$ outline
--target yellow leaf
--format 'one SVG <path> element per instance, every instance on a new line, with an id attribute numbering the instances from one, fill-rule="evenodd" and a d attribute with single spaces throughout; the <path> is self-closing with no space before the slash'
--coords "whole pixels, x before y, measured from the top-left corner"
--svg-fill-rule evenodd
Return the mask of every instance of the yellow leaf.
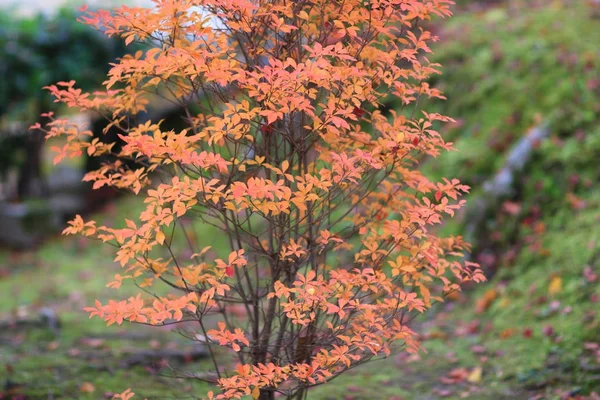
<path id="1" fill-rule="evenodd" d="M 554 296 L 562 291 L 562 281 L 561 277 L 557 276 L 553 276 L 548 286 L 548 293 L 550 296 Z"/>
<path id="2" fill-rule="evenodd" d="M 158 231 L 157 231 L 155 236 L 158 243 L 162 245 L 163 244 L 165 240 L 165 236 L 163 232 L 160 230 Z"/>
<path id="3" fill-rule="evenodd" d="M 415 266 L 411 264 L 409 264 L 402 266 L 400 269 L 405 272 L 410 273 L 416 272 L 416 270 Z"/>
<path id="4" fill-rule="evenodd" d="M 253 398 L 255 400 L 259 398 L 260 394 L 259 388 L 258 387 L 254 387 L 251 394 Z"/>
<path id="5" fill-rule="evenodd" d="M 482 368 L 479 366 L 473 369 L 467 378 L 468 381 L 472 383 L 478 383 L 481 381 L 482 375 Z"/>
<path id="6" fill-rule="evenodd" d="M 282 172 L 286 172 L 289 167 L 289 162 L 290 161 L 287 160 L 283 161 L 282 166 Z"/>

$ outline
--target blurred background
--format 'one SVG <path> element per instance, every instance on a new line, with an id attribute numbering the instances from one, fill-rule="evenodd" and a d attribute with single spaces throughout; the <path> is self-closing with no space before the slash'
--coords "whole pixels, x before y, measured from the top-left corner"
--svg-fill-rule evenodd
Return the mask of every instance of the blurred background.
<path id="1" fill-rule="evenodd" d="M 450 115 L 458 121 L 442 130 L 459 150 L 425 162 L 422 169 L 432 177 L 457 177 L 473 188 L 464 212 L 441 228 L 444 232 L 466 236 L 474 245 L 472 258 L 484 266 L 489 282 L 459 294 L 419 322 L 427 354 L 401 355 L 357 369 L 308 395 L 315 399 L 600 399 L 600 342 L 600 0 L 457 0 L 454 17 L 431 27 L 440 38 L 430 59 L 443 65 L 443 74 L 430 83 L 443 90 L 448 100 L 423 105 L 424 109 Z M 101 135 L 104 122 L 57 107 L 42 87 L 60 81 L 76 80 L 86 91 L 100 87 L 111 61 L 132 50 L 76 22 L 78 3 L 56 0 L 0 0 L 0 399 L 106 398 L 129 387 L 147 398 L 191 398 L 207 389 L 193 380 L 178 381 L 163 376 L 171 367 L 198 373 L 208 367 L 202 349 L 193 348 L 176 334 L 137 327 L 105 328 L 102 321 L 89 320 L 81 308 L 112 295 L 103 285 L 119 270 L 110 247 L 59 234 L 67 220 L 76 213 L 92 214 L 105 223 L 120 220 L 139 206 L 136 199 L 95 191 L 79 181 L 85 172 L 96 167 L 84 157 L 53 167 L 50 146 L 39 132 L 27 129 L 49 110 L 89 124 L 95 135 Z M 177 109 L 146 116 L 178 120 Z M 123 1 L 96 0 L 87 4 L 108 8 Z M 141 0 L 127 4 L 149 5 L 150 1 Z"/>

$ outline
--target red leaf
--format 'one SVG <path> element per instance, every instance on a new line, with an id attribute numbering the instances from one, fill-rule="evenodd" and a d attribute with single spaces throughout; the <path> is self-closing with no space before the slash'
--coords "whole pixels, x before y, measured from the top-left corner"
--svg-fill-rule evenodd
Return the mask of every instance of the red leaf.
<path id="1" fill-rule="evenodd" d="M 353 110 L 353 113 L 356 117 L 361 118 L 365 115 L 365 110 L 361 108 L 357 107 L 356 106 Z"/>
<path id="2" fill-rule="evenodd" d="M 552 326 L 546 325 L 542 330 L 542 332 L 545 336 L 550 337 L 554 335 L 554 330 Z"/>
<path id="3" fill-rule="evenodd" d="M 272 133 L 273 132 L 273 128 L 272 125 L 268 124 L 269 125 L 262 125 L 260 128 L 260 130 L 263 134 L 268 135 Z"/>

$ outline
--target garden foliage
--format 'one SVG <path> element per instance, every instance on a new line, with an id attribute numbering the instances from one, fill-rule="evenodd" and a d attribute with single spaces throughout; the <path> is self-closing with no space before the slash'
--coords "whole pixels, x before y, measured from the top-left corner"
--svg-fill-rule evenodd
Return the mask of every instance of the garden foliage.
<path id="1" fill-rule="evenodd" d="M 408 327 L 412 318 L 466 282 L 484 280 L 477 265 L 461 260 L 469 246 L 459 237 L 439 238 L 432 228 L 461 207 L 467 187 L 454 178 L 432 183 L 416 169 L 420 160 L 453 148 L 437 133 L 435 126 L 452 119 L 417 109 L 420 98 L 444 98 L 426 82 L 441 66 L 428 62 L 429 44 L 437 38 L 423 28 L 423 20 L 449 16 L 450 0 L 348 0 L 332 1 L 160 0 L 154 9 L 130 8 L 85 13 L 82 20 L 112 36 L 146 44 L 149 49 L 121 59 L 111 67 L 104 90 L 86 94 L 71 81 L 48 87 L 58 101 L 82 111 L 96 111 L 112 121 L 109 128 L 120 130 L 123 143 L 114 159 L 84 177 L 96 187 L 110 186 L 143 196 L 147 208 L 120 228 L 101 226 L 77 216 L 64 233 L 81 234 L 113 244 L 125 272 L 108 285 L 118 288 L 124 280 L 134 280 L 141 290 L 137 297 L 97 304 L 86 310 L 111 324 L 126 321 L 155 325 L 179 325 L 200 330 L 193 338 L 205 344 L 212 354 L 219 394 L 208 393 L 208 398 L 274 398 L 276 392 L 301 399 L 308 387 L 323 384 L 349 369 L 401 347 L 411 352 L 419 349 L 416 334 Z M 57 148 L 55 161 L 85 153 L 93 157 L 113 152 L 113 145 L 90 139 L 92 133 L 63 119 L 54 119 L 46 126 L 47 138 L 66 137 L 65 145 Z M 187 130 L 161 130 L 161 123 L 131 124 L 132 117 L 143 111 L 156 95 L 176 103 L 187 110 Z M 228 252 L 223 258 L 194 235 L 193 224 L 210 224 L 230 240 Z M 402 109 L 385 116 L 378 108 L 390 96 L 401 100 Z M 231 349 L 238 357 L 237 367 L 229 368 L 216 350 L 219 346 Z"/>

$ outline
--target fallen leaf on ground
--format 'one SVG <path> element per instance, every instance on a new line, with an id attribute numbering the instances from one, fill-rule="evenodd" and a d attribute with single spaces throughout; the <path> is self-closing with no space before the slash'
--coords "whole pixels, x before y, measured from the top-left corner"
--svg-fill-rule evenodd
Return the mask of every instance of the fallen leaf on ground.
<path id="1" fill-rule="evenodd" d="M 508 328 L 506 329 L 500 333 L 500 338 L 505 339 L 509 338 L 515 334 L 516 330 L 513 328 Z"/>
<path id="2" fill-rule="evenodd" d="M 452 393 L 450 390 L 446 389 L 435 389 L 434 388 L 433 393 L 436 394 L 441 397 L 448 397 L 452 395 Z"/>
<path id="3" fill-rule="evenodd" d="M 558 276 L 553 276 L 548 286 L 548 293 L 550 296 L 554 296 L 562 291 L 562 278 Z"/>
<path id="4" fill-rule="evenodd" d="M 585 280 L 589 283 L 593 283 L 597 281 L 598 280 L 598 276 L 592 269 L 589 265 L 584 268 L 584 276 Z"/>
<path id="5" fill-rule="evenodd" d="M 516 215 L 520 212 L 521 208 L 521 204 L 516 202 L 506 201 L 505 201 L 502 206 L 503 211 L 511 215 Z"/>
<path id="6" fill-rule="evenodd" d="M 479 366 L 473 369 L 467 378 L 468 381 L 472 383 L 478 383 L 481 381 L 482 377 L 482 368 Z"/>
<path id="7" fill-rule="evenodd" d="M 445 384 L 453 384 L 465 381 L 469 377 L 470 373 L 468 369 L 460 367 L 462 368 L 456 368 L 452 370 L 445 376 L 441 378 L 440 377 L 440 381 Z"/>
<path id="8" fill-rule="evenodd" d="M 480 345 L 475 345 L 471 347 L 471 351 L 476 354 L 483 354 L 486 352 L 486 348 L 484 346 Z"/>
<path id="9" fill-rule="evenodd" d="M 58 341 L 53 341 L 49 343 L 48 342 L 47 349 L 50 351 L 56 350 L 60 345 Z"/>
<path id="10" fill-rule="evenodd" d="M 482 313 L 486 311 L 497 297 L 497 291 L 494 289 L 488 289 L 483 295 L 477 302 L 476 305 L 476 312 L 478 313 Z"/>
<path id="11" fill-rule="evenodd" d="M 80 391 L 86 393 L 92 393 L 95 391 L 95 387 L 92 383 L 88 382 L 84 382 L 80 387 Z"/>

